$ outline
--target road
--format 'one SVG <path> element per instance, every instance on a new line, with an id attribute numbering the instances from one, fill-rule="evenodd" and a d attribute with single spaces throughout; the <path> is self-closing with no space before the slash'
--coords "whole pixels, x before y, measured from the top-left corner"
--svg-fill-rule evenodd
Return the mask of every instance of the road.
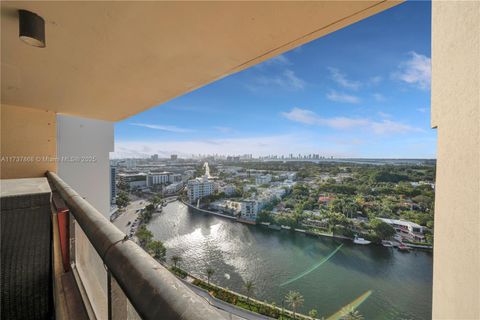
<path id="1" fill-rule="evenodd" d="M 133 222 L 137 217 L 138 215 L 137 210 L 142 209 L 147 205 L 147 203 L 145 199 L 141 199 L 133 201 L 125 208 L 125 212 L 120 215 L 113 223 L 115 226 L 128 235 L 131 226 L 127 226 L 127 225 L 129 221 Z"/>

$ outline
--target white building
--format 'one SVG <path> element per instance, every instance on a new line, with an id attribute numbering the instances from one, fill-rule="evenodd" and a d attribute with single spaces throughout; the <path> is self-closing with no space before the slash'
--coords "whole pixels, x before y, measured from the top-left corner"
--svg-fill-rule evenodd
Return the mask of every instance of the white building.
<path id="1" fill-rule="evenodd" d="M 382 221 L 390 225 L 394 228 L 397 233 L 411 241 L 423 242 L 425 239 L 424 235 L 423 235 L 425 227 L 424 227 L 413 222 L 402 220 L 391 219 L 385 218 L 378 218 Z"/>
<path id="2" fill-rule="evenodd" d="M 179 191 L 183 188 L 184 185 L 183 182 L 175 182 L 177 183 L 173 183 L 163 188 L 163 193 L 166 194 L 171 194 L 175 193 Z"/>
<path id="3" fill-rule="evenodd" d="M 244 200 L 238 201 L 226 200 L 225 203 L 225 208 L 230 210 L 235 214 L 239 215 L 241 219 L 243 219 L 251 221 L 255 221 L 258 211 L 258 206 L 256 201 L 252 200 Z"/>
<path id="4" fill-rule="evenodd" d="M 152 172 L 148 174 L 147 183 L 148 186 L 158 185 L 160 184 L 164 185 L 168 183 L 174 183 L 182 181 L 182 175 L 180 174 L 175 174 L 171 172 Z"/>
<path id="5" fill-rule="evenodd" d="M 197 200 L 206 196 L 210 195 L 214 193 L 215 186 L 213 181 L 209 181 L 207 177 L 206 177 L 189 180 L 187 186 L 187 192 L 188 198 L 190 203 L 194 203 Z"/>
<path id="6" fill-rule="evenodd" d="M 255 179 L 255 181 L 257 185 L 261 185 L 270 183 L 272 179 L 272 176 L 269 174 L 265 175 L 257 176 Z"/>
<path id="7" fill-rule="evenodd" d="M 147 179 L 147 184 L 149 187 L 155 185 L 161 184 L 165 184 L 170 182 L 170 175 L 173 173 L 169 172 L 161 172 L 157 173 L 149 173 Z"/>

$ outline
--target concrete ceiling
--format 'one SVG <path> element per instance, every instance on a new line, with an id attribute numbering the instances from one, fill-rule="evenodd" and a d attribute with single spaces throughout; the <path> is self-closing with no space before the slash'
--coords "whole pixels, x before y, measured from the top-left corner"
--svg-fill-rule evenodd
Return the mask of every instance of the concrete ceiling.
<path id="1" fill-rule="evenodd" d="M 228 75 L 246 68 L 300 45 L 396 5 L 402 1 L 329 1 L 307 2 L 80 2 L 19 2 L 1 1 L 1 103 L 50 110 L 60 113 L 113 121 L 121 120 L 155 106 Z M 41 15 L 46 21 L 46 48 L 30 47 L 18 38 L 18 9 L 26 9 Z"/>

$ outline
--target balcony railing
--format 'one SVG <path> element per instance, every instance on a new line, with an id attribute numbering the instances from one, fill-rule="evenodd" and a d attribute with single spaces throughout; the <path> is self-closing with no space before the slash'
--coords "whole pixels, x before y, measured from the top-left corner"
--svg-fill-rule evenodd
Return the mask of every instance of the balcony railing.
<path id="1" fill-rule="evenodd" d="M 112 287 L 119 287 L 140 317 L 144 319 L 192 319 L 207 320 L 224 318 L 214 307 L 193 292 L 184 284 L 134 242 L 128 239 L 125 234 L 116 228 L 113 224 L 54 173 L 48 171 L 46 175 L 55 192 L 59 194 L 65 203 L 76 222 L 83 231 L 103 262 L 107 273 L 108 319 L 117 318 L 113 316 L 115 308 L 112 297 Z M 127 318 L 126 314 L 120 318 Z M 111 284 L 116 282 L 118 286 Z"/>

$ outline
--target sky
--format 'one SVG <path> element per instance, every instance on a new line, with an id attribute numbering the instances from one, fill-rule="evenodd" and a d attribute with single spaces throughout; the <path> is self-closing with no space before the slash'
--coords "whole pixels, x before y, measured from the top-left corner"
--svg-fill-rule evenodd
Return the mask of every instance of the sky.
<path id="1" fill-rule="evenodd" d="M 300 154 L 319 154 L 323 156 L 365 158 L 436 158 L 436 131 L 430 127 L 431 29 L 431 4 L 427 2 L 407 2 L 318 39 L 243 71 L 229 76 L 115 124 L 115 157 L 145 157 L 154 154 L 164 157 L 174 154 L 184 157 L 200 154 L 213 154 L 234 155 L 251 154 L 255 156 Z"/>

